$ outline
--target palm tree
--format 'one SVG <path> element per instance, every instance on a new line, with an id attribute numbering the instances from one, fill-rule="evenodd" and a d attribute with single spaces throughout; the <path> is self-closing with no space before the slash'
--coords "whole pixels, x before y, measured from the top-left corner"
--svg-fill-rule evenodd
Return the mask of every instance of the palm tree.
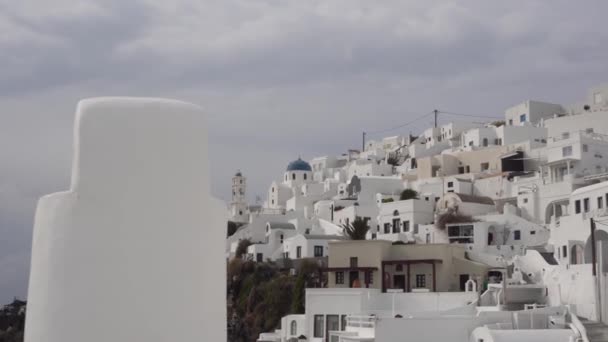
<path id="1" fill-rule="evenodd" d="M 366 240 L 366 235 L 370 228 L 369 228 L 367 220 L 360 218 L 362 217 L 356 217 L 353 223 L 341 225 L 344 231 L 345 236 L 349 237 L 353 240 Z"/>

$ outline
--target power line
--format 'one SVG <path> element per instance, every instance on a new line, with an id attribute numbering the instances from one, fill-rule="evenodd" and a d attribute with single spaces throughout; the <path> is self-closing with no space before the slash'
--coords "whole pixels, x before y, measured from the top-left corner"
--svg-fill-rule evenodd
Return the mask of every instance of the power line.
<path id="1" fill-rule="evenodd" d="M 494 116 L 485 115 L 481 115 L 467 114 L 451 112 L 443 111 L 440 110 L 439 112 L 440 114 L 444 114 L 458 116 L 472 117 L 481 118 L 487 118 L 498 119 L 502 119 L 502 118 Z"/>
<path id="2" fill-rule="evenodd" d="M 435 112 L 431 111 L 408 122 L 392 127 L 384 129 L 372 131 L 367 131 L 364 133 L 369 134 L 373 134 L 382 133 L 394 130 L 405 127 Z"/>

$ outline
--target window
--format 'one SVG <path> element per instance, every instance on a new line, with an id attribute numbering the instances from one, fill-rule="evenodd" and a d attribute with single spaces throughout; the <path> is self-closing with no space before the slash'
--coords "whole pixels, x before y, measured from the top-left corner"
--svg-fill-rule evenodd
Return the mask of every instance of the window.
<path id="1" fill-rule="evenodd" d="M 514 233 L 514 240 L 520 240 L 521 238 L 521 231 L 519 230 L 515 230 Z"/>
<path id="2" fill-rule="evenodd" d="M 347 315 L 341 315 L 341 329 L 342 331 L 346 330 L 347 320 Z"/>
<path id="3" fill-rule="evenodd" d="M 239 212 L 239 215 L 243 215 L 243 213 L 241 209 Z"/>
<path id="4" fill-rule="evenodd" d="M 338 315 L 327 315 L 326 317 L 327 323 L 326 332 L 333 331 L 339 331 L 340 329 L 340 316 Z"/>
<path id="5" fill-rule="evenodd" d="M 496 138 L 495 141 L 495 145 L 502 145 L 502 139 L 500 138 Z"/>
<path id="6" fill-rule="evenodd" d="M 484 147 L 488 146 L 488 140 L 487 138 L 483 138 L 482 144 Z"/>
<path id="7" fill-rule="evenodd" d="M 373 284 L 373 273 L 372 271 L 368 271 L 366 272 L 365 273 L 365 283 L 368 284 Z"/>
<path id="8" fill-rule="evenodd" d="M 356 257 L 350 257 L 350 267 L 353 268 L 357 268 L 358 266 L 358 258 Z"/>
<path id="9" fill-rule="evenodd" d="M 562 153 L 563 157 L 571 156 L 572 154 L 572 146 L 567 146 L 562 148 Z"/>
<path id="10" fill-rule="evenodd" d="M 390 232 L 390 223 L 385 223 L 384 226 L 384 232 L 385 234 L 389 234 Z"/>
<path id="11" fill-rule="evenodd" d="M 466 165 L 468 166 L 465 167 L 466 173 L 470 173 L 470 166 Z"/>
<path id="12" fill-rule="evenodd" d="M 280 236 L 280 243 L 282 244 L 284 241 L 284 236 L 282 233 Z"/>
<path id="13" fill-rule="evenodd" d="M 523 204 L 528 203 L 528 198 L 523 198 L 523 203 L 525 203 Z"/>
<path id="14" fill-rule="evenodd" d="M 588 128 L 584 131 L 589 134 L 594 132 L 594 129 L 592 128 Z"/>
<path id="15" fill-rule="evenodd" d="M 602 209 L 603 207 L 603 197 L 598 197 L 597 200 L 597 207 L 598 209 Z"/>
<path id="16" fill-rule="evenodd" d="M 243 184 L 243 180 L 241 178 L 240 183 L 241 184 Z"/>
<path id="17" fill-rule="evenodd" d="M 448 229 L 448 238 L 450 243 L 473 243 L 473 239 L 474 225 L 466 225 L 456 225 L 448 226 L 447 231 Z"/>
<path id="18" fill-rule="evenodd" d="M 271 190 L 272 192 L 273 194 L 275 192 L 275 188 L 273 186 Z"/>
<path id="19" fill-rule="evenodd" d="M 427 244 L 430 243 L 431 240 L 430 233 L 427 233 L 426 236 L 426 242 Z"/>
<path id="20" fill-rule="evenodd" d="M 295 180 L 296 178 L 296 177 L 295 173 L 292 173 L 292 180 Z"/>
<path id="21" fill-rule="evenodd" d="M 409 232 L 410 228 L 410 222 L 408 221 L 403 221 L 403 231 L 405 232 Z"/>
<path id="22" fill-rule="evenodd" d="M 302 248 L 301 246 L 297 246 L 296 251 L 296 258 L 298 258 L 298 259 L 302 257 Z"/>
<path id="23" fill-rule="evenodd" d="M 580 200 L 576 200 L 575 203 L 575 214 L 577 214 L 581 213 L 581 204 Z M 608 199 L 608 195 L 607 193 L 607 197 Z"/>
<path id="24" fill-rule="evenodd" d="M 584 152 L 588 152 L 588 146 L 587 144 L 583 144 L 582 147 L 582 151 Z"/>
<path id="25" fill-rule="evenodd" d="M 336 272 L 335 273 L 335 283 L 338 284 L 344 284 L 344 272 L 340 271 Z"/>
<path id="26" fill-rule="evenodd" d="M 461 167 L 458 167 L 458 173 L 460 174 L 464 174 L 465 172 L 465 168 L 463 166 L 459 166 Z"/>
<path id="27" fill-rule="evenodd" d="M 563 246 L 562 247 L 562 256 L 563 258 L 567 258 L 568 247 L 565 245 Z"/>
<path id="28" fill-rule="evenodd" d="M 451 182 L 447 182 L 447 186 L 448 188 L 452 188 L 453 186 L 453 181 L 449 181 Z"/>
<path id="29" fill-rule="evenodd" d="M 469 141 L 469 146 L 473 146 L 473 141 Z"/>
<path id="30" fill-rule="evenodd" d="M 323 246 L 314 246 L 314 256 L 317 257 L 322 257 L 323 255 Z"/>
<path id="31" fill-rule="evenodd" d="M 526 120 L 526 114 L 521 114 L 519 118 L 520 122 L 525 122 Z"/>
<path id="32" fill-rule="evenodd" d="M 297 335 L 297 322 L 294 320 L 291 321 L 290 330 L 290 335 L 293 336 Z"/>
<path id="33" fill-rule="evenodd" d="M 314 315 L 314 329 L 313 336 L 316 338 L 323 338 L 324 336 L 324 316 L 322 315 Z"/>
<path id="34" fill-rule="evenodd" d="M 599 93 L 594 93 L 594 104 L 600 104 L 602 101 L 602 94 L 598 92 Z"/>
<path id="35" fill-rule="evenodd" d="M 509 125 L 513 125 L 513 120 L 511 119 L 509 119 Z"/>
<path id="36" fill-rule="evenodd" d="M 394 210 L 393 215 L 394 216 L 398 216 L 399 215 L 399 211 L 398 210 Z"/>
<path id="37" fill-rule="evenodd" d="M 393 228 L 392 232 L 395 233 L 399 233 L 400 231 L 400 227 L 401 223 L 400 222 L 400 218 L 399 220 L 398 218 L 393 220 Z"/>
<path id="38" fill-rule="evenodd" d="M 487 163 L 481 163 L 481 171 L 485 171 L 489 170 L 489 163 L 485 162 Z"/>
<path id="39" fill-rule="evenodd" d="M 535 235 L 536 233 L 535 229 L 534 231 L 533 229 L 531 232 L 530 230 L 530 235 Z"/>
<path id="40" fill-rule="evenodd" d="M 274 206 L 275 201 L 273 200 L 275 199 L 271 200 L 271 202 Z"/>
<path id="41" fill-rule="evenodd" d="M 304 173 L 303 178 L 305 180 L 307 180 L 307 175 L 308 174 Z"/>
<path id="42" fill-rule="evenodd" d="M 257 253 L 256 256 L 256 261 L 259 262 L 263 262 L 263 254 L 261 253 Z"/>
<path id="43" fill-rule="evenodd" d="M 562 135 L 562 139 L 568 139 L 570 137 L 570 133 L 568 132 L 563 132 Z"/>
<path id="44" fill-rule="evenodd" d="M 416 277 L 416 288 L 422 288 L 426 287 L 426 276 L 423 274 L 417 274 Z"/>
<path id="45" fill-rule="evenodd" d="M 589 212 L 589 198 L 585 198 L 584 200 L 583 198 L 583 211 L 585 212 Z"/>

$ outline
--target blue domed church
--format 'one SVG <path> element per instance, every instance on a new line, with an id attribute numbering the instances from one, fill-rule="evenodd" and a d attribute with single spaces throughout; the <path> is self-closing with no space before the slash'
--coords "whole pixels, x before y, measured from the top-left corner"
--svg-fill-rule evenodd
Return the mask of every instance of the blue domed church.
<path id="1" fill-rule="evenodd" d="M 312 168 L 309 163 L 299 158 L 288 164 L 285 171 L 281 182 L 273 182 L 269 190 L 267 207 L 276 209 L 285 208 L 286 201 L 297 193 L 301 191 L 300 187 L 304 184 L 312 182 L 313 178 Z"/>

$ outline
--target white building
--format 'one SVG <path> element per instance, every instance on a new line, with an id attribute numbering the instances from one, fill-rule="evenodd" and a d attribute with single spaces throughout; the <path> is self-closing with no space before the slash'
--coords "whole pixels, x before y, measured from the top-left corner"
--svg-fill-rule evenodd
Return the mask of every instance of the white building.
<path id="1" fill-rule="evenodd" d="M 328 242 L 332 241 L 348 239 L 345 236 L 341 235 L 309 234 L 299 234 L 286 239 L 283 245 L 283 252 L 285 257 L 292 259 L 314 258 L 327 257 L 328 255 Z"/>
<path id="2" fill-rule="evenodd" d="M 539 123 L 541 119 L 553 117 L 555 115 L 565 113 L 565 109 L 561 105 L 537 101 L 529 100 L 509 108 L 505 112 L 505 116 L 506 124 L 510 126 L 523 126 L 525 125 Z"/>
<path id="3" fill-rule="evenodd" d="M 291 237 L 297 234 L 295 225 L 291 223 L 275 222 L 268 222 L 266 225 L 266 237 L 264 242 L 260 243 L 255 243 L 249 246 L 247 250 L 248 258 L 257 262 L 261 262 L 269 260 L 276 260 L 284 258 L 283 244 L 287 238 Z"/>
<path id="4" fill-rule="evenodd" d="M 434 221 L 435 197 L 428 196 L 418 199 L 400 200 L 391 202 L 379 203 L 379 214 L 377 218 L 377 233 L 375 237 L 380 240 L 401 241 L 406 242 L 413 241 L 413 233 L 416 227 L 420 224 L 428 224 Z"/>
<path id="5" fill-rule="evenodd" d="M 197 106 L 177 101 L 151 98 L 97 98 L 79 101 L 74 128 L 74 151 L 71 184 L 69 190 L 42 197 L 38 204 L 34 229 L 25 332 L 25 341 L 68 342 L 86 341 L 91 342 L 111 341 L 120 342 L 145 341 L 153 342 L 178 341 L 226 341 L 226 266 L 222 244 L 227 217 L 224 204 L 210 196 L 209 166 L 207 146 L 207 122 L 205 112 Z"/>

